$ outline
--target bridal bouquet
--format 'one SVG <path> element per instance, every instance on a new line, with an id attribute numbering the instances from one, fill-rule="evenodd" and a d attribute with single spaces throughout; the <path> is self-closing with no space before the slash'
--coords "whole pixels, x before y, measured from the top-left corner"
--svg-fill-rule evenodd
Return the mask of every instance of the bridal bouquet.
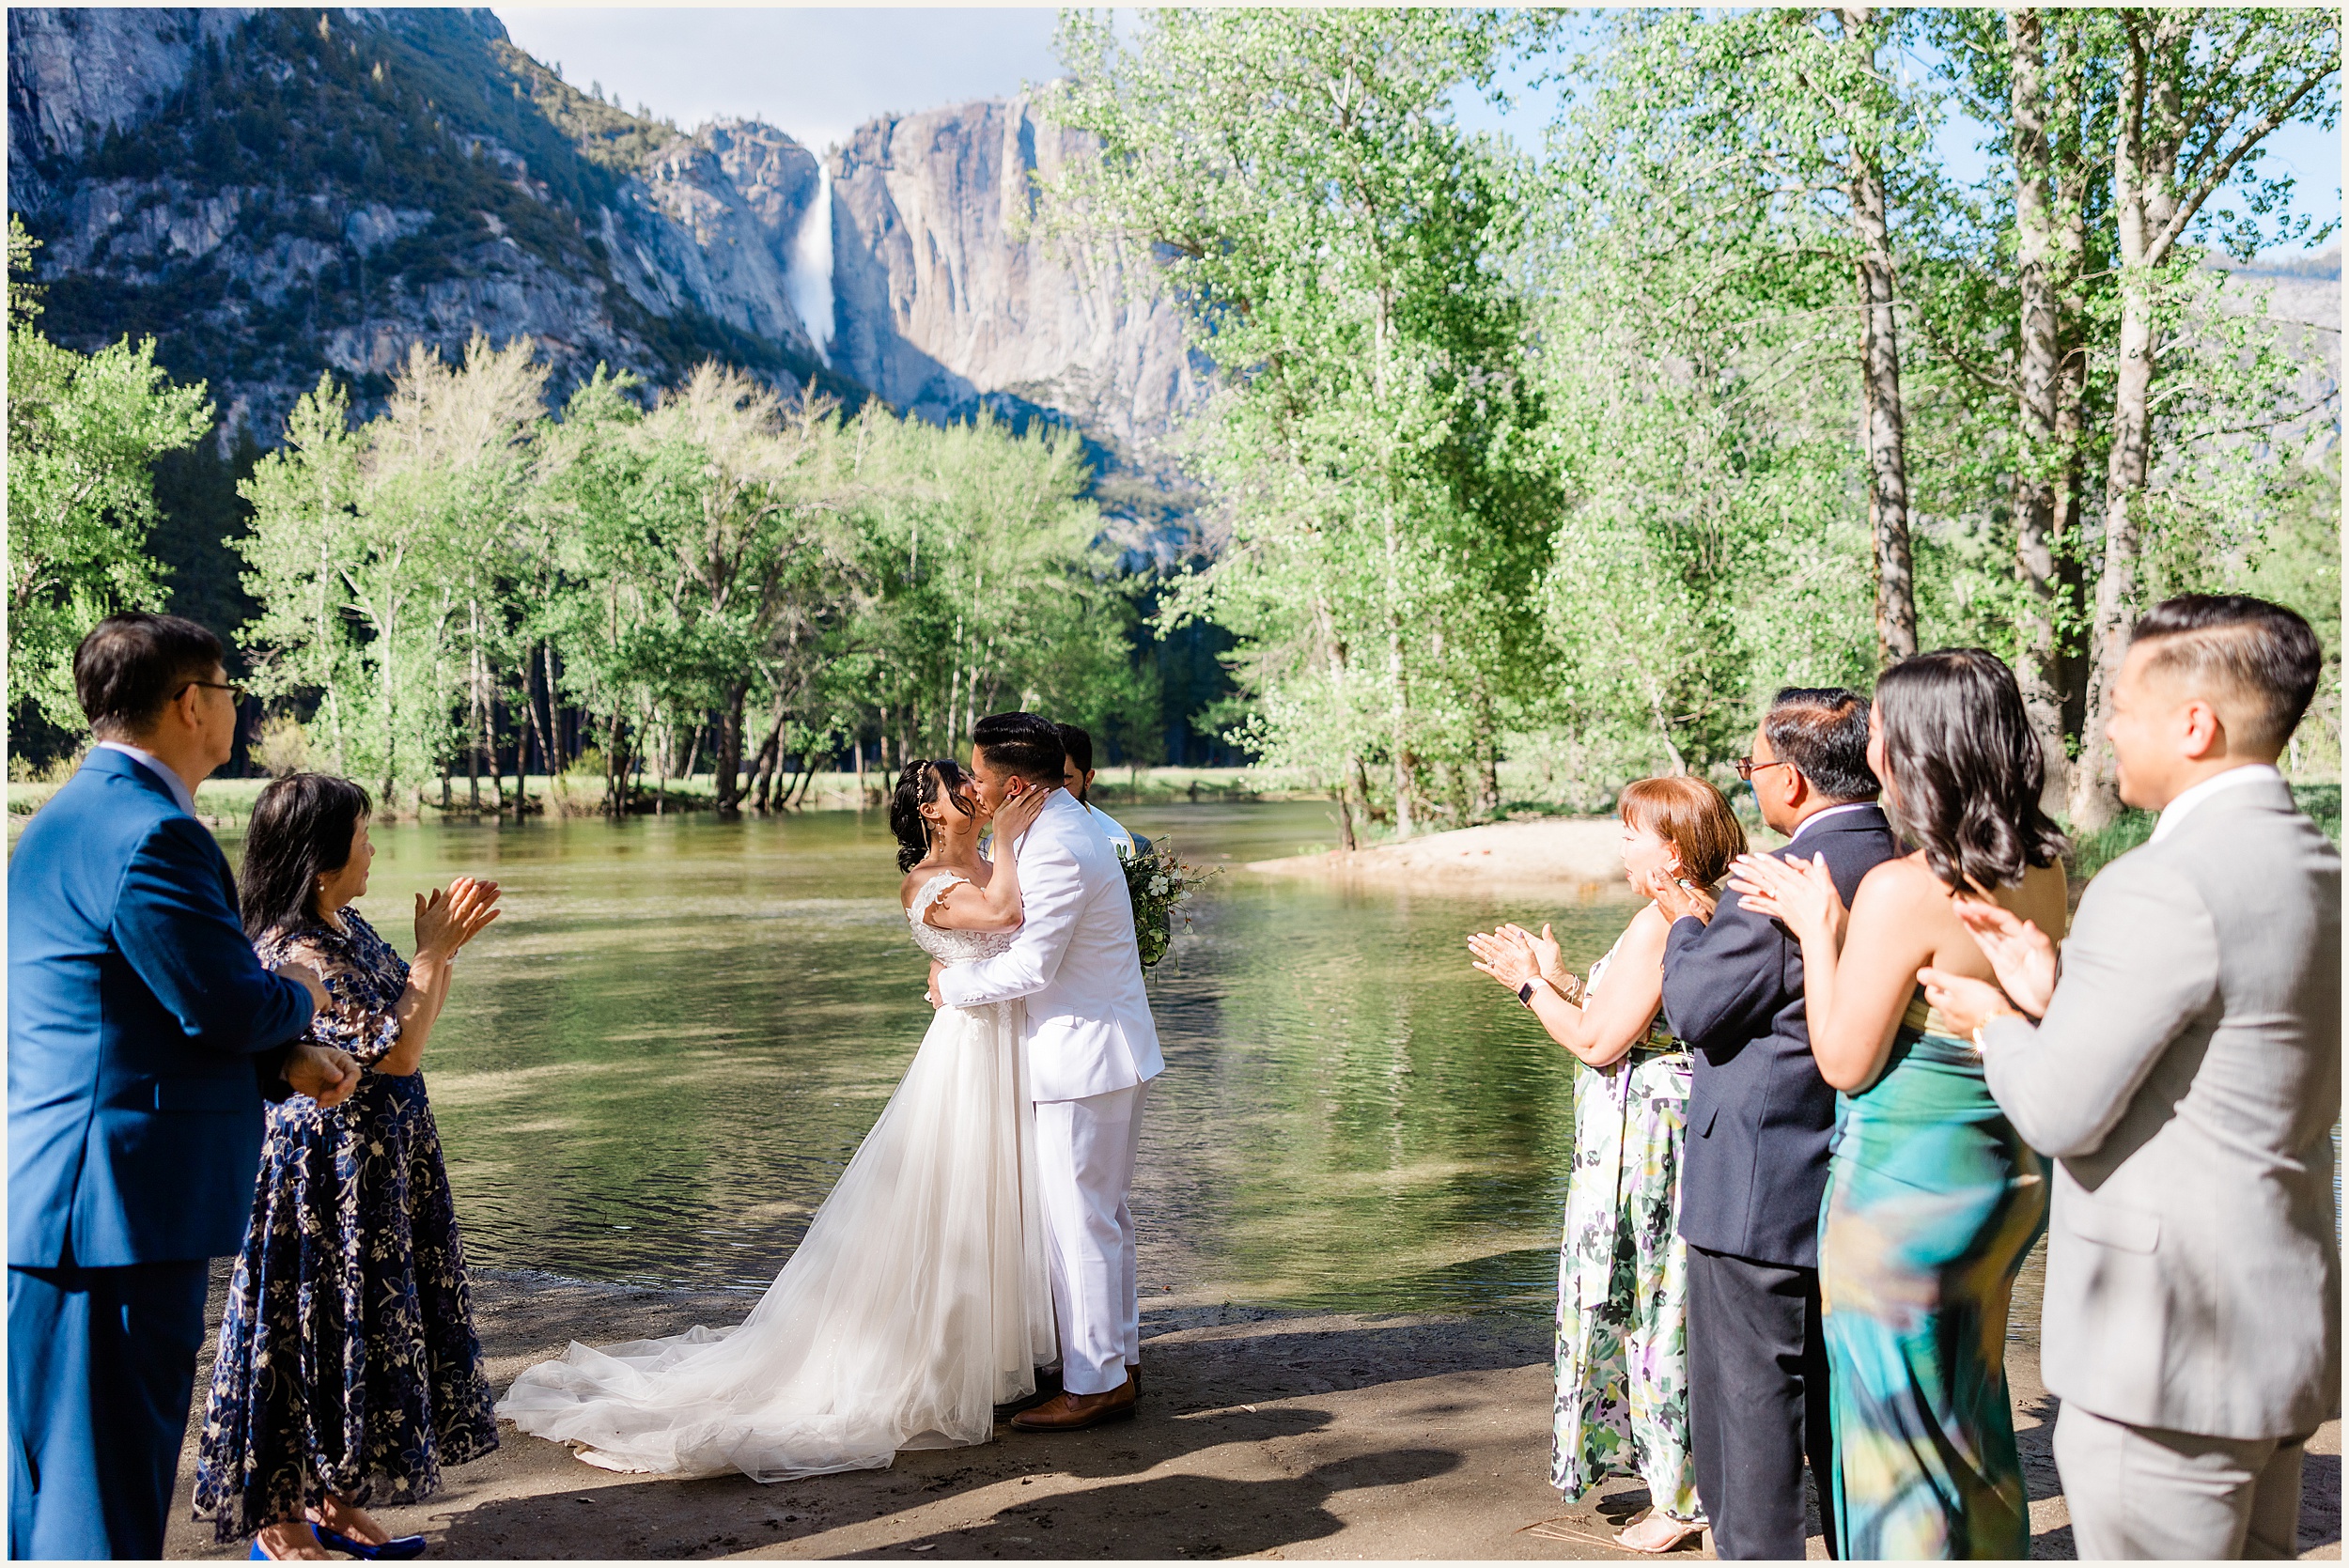
<path id="1" fill-rule="evenodd" d="M 1155 845 L 1150 849 L 1120 858 L 1134 911 L 1137 939 L 1142 966 L 1151 968 L 1164 957 L 1171 943 L 1173 915 L 1206 882 L 1213 873 L 1177 862 L 1170 849 Z"/>

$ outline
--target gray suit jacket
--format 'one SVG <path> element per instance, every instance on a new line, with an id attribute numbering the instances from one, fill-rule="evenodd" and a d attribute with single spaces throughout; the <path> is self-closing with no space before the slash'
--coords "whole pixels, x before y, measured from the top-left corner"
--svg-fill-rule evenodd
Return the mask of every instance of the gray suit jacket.
<path id="1" fill-rule="evenodd" d="M 2265 781 L 2208 796 L 2165 838 L 2117 860 L 2089 886 L 2064 948 L 2061 982 L 2042 1024 L 1999 1018 L 1983 1033 L 1987 1084 L 2022 1138 L 2056 1161 L 2043 1320 L 2043 1369 L 2048 1389 L 2090 1412 L 2117 1421 L 2237 1439 L 2301 1436 L 2340 1409 L 2341 1302 L 2330 1132 L 2341 1110 L 2341 858 L 2279 782 Z"/>

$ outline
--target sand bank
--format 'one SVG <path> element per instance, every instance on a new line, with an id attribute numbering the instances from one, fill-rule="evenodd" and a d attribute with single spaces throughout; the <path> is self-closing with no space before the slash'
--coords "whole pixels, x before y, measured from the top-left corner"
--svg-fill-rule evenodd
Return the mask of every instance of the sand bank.
<path id="1" fill-rule="evenodd" d="M 1619 826 L 1613 817 L 1563 817 L 1482 825 L 1347 852 L 1343 850 L 1248 862 L 1249 871 L 1280 876 L 1313 876 L 1346 880 L 1439 887 L 1468 884 L 1583 897 L 1631 896 L 1624 882 L 1619 849 Z"/>

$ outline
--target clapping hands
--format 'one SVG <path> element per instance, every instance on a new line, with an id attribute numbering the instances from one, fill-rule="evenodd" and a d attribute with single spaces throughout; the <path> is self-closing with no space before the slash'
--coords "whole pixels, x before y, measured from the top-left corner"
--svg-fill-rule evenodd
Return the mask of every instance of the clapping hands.
<path id="1" fill-rule="evenodd" d="M 1537 936 L 1512 923 L 1500 925 L 1493 933 L 1471 933 L 1467 941 L 1475 957 L 1471 965 L 1513 991 L 1518 991 L 1528 980 L 1538 978 L 1552 986 L 1566 1001 L 1578 1001 L 1581 986 L 1563 966 L 1562 948 L 1547 922 Z"/>
<path id="2" fill-rule="evenodd" d="M 1517 991 L 1527 981 L 1539 977 L 1543 962 L 1534 948 L 1532 936 L 1514 924 L 1503 924 L 1491 933 L 1471 933 L 1466 940 L 1473 955 L 1472 967 L 1486 973 L 1512 991 Z M 1549 950 L 1552 962 L 1556 962 L 1557 947 L 1553 940 Z M 1547 939 L 1549 930 L 1546 924 L 1544 934 Z"/>
<path id="3" fill-rule="evenodd" d="M 2054 942 L 2035 924 L 1987 900 L 1970 894 L 1953 897 L 1952 908 L 1991 964 L 2001 987 L 2018 1009 L 2033 1017 L 2043 1017 L 2052 997 L 2058 974 L 2058 954 Z"/>
<path id="4" fill-rule="evenodd" d="M 417 956 L 451 957 L 498 916 L 499 884 L 468 877 L 456 877 L 446 890 L 416 894 L 414 917 Z"/>

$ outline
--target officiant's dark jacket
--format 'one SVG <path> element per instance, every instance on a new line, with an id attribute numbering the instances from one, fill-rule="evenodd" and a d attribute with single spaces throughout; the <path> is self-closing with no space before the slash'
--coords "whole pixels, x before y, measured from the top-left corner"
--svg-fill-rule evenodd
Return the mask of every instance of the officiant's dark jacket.
<path id="1" fill-rule="evenodd" d="M 1673 1034 L 1692 1048 L 1695 1059 L 1682 1178 L 1680 1233 L 1687 1242 L 1706 1250 L 1779 1265 L 1816 1268 L 1818 1219 L 1836 1111 L 1836 1094 L 1819 1075 L 1809 1045 L 1800 947 L 1780 922 L 1748 911 L 1729 891 L 1709 924 L 1684 917 L 1670 931 L 1664 963 L 1663 1005 Z M 1846 906 L 1869 869 L 1904 852 L 1879 807 L 1870 804 L 1813 818 L 1776 855 L 1781 859 L 1822 855 Z"/>

